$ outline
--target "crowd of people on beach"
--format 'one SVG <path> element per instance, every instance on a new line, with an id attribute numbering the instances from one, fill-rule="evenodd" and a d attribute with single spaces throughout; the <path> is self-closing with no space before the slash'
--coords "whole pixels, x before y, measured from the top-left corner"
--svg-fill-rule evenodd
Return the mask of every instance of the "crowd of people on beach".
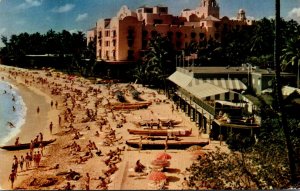
<path id="1" fill-rule="evenodd" d="M 57 153 L 64 153 L 65 161 L 71 161 L 69 165 L 83 165 L 87 163 L 93 158 L 99 158 L 103 163 L 106 168 L 101 169 L 97 178 L 92 177 L 92 173 L 83 171 L 81 174 L 85 174 L 84 178 L 77 180 L 83 182 L 84 187 L 78 187 L 77 183 L 75 189 L 83 189 L 90 190 L 92 181 L 96 180 L 99 184 L 91 189 L 108 189 L 110 183 L 113 181 L 111 177 L 119 170 L 120 164 L 123 160 L 122 156 L 125 149 L 123 138 L 118 132 L 128 121 L 126 116 L 123 112 L 112 109 L 112 105 L 118 101 L 114 93 L 117 90 L 123 91 L 127 95 L 129 90 L 116 84 L 110 84 L 99 86 L 95 85 L 84 79 L 68 78 L 68 76 L 61 73 L 52 72 L 52 76 L 46 76 L 44 72 L 21 70 L 8 70 L 9 78 L 16 80 L 23 80 L 24 85 L 35 87 L 51 95 L 51 100 L 49 106 L 52 109 L 59 109 L 60 113 L 57 116 L 57 121 L 52 118 L 49 124 L 49 130 L 50 136 L 64 136 L 65 141 L 61 142 Z M 38 168 L 43 161 L 42 158 L 45 153 L 45 149 L 42 143 L 44 134 L 40 133 L 30 144 L 30 150 L 24 158 L 22 155 L 20 159 L 14 159 L 12 173 L 9 177 L 13 187 L 13 183 L 17 176 L 18 169 L 16 165 L 21 167 L 19 172 L 33 168 Z M 67 179 L 61 189 L 69 190 L 75 188 Z M 161 100 L 155 97 L 155 93 L 151 93 L 151 97 L 157 102 L 161 102 Z M 140 163 L 137 170 L 143 171 L 144 166 Z M 38 115 L 43 108 L 38 106 L 36 109 Z M 18 138 L 16 145 L 21 144 Z M 167 144 L 168 138 L 164 147 L 167 149 Z M 157 126 L 162 126 L 160 121 Z M 34 146 L 38 143 L 40 143 L 38 147 Z M 57 168 L 51 168 L 51 170 L 57 170 Z M 172 106 L 172 113 L 174 110 L 174 106 Z M 25 162 L 25 169 L 22 167 Z M 109 152 L 104 152 L 109 149 Z"/>

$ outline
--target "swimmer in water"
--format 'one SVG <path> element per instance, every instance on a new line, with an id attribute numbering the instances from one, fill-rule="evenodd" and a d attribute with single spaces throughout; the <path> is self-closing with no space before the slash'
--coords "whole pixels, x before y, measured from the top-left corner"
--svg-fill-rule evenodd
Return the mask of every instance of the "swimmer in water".
<path id="1" fill-rule="evenodd" d="M 7 124 L 8 124 L 10 128 L 15 128 L 15 126 L 12 122 L 8 121 Z"/>

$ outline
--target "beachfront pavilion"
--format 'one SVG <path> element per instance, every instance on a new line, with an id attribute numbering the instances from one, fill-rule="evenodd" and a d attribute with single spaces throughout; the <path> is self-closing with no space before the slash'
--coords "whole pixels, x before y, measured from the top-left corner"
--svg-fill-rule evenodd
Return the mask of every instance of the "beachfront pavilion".
<path id="1" fill-rule="evenodd" d="M 168 80 L 172 82 L 174 91 L 173 93 L 173 97 L 177 105 L 183 111 L 196 123 L 203 133 L 210 134 L 211 138 L 216 138 L 221 134 L 225 136 L 232 132 L 238 131 L 241 133 L 252 135 L 258 130 L 260 123 L 260 117 L 254 115 L 256 108 L 253 103 L 241 94 L 241 92 L 246 90 L 247 86 L 239 79 L 241 79 L 247 83 L 248 72 L 236 67 L 231 68 L 221 67 L 191 67 L 189 68 L 177 68 L 176 72 L 169 76 Z M 231 117 L 223 118 L 224 113 Z M 250 121 L 249 115 L 252 117 Z"/>

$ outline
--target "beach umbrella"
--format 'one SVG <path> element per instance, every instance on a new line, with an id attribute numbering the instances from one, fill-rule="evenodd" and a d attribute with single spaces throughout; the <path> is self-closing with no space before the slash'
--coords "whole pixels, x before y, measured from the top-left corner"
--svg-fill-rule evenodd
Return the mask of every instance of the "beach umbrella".
<path id="1" fill-rule="evenodd" d="M 165 167 L 169 167 L 170 166 L 170 162 L 167 160 L 156 159 L 154 160 L 150 163 L 154 166 Z"/>
<path id="2" fill-rule="evenodd" d="M 158 182 L 158 181 L 162 181 L 167 179 L 166 175 L 162 172 L 157 171 L 153 171 L 149 174 L 148 179 L 150 180 Z"/>
<path id="3" fill-rule="evenodd" d="M 170 154 L 169 156 L 169 154 L 165 152 L 162 152 L 157 154 L 156 159 L 164 160 L 168 160 L 172 158 Z"/>

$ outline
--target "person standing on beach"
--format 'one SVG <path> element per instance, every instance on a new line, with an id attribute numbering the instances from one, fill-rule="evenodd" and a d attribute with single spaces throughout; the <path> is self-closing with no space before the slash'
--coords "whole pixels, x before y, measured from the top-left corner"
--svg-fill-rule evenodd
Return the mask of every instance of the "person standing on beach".
<path id="1" fill-rule="evenodd" d="M 50 133 L 52 134 L 53 125 L 52 121 L 49 126 Z"/>
<path id="2" fill-rule="evenodd" d="M 16 174 L 13 169 L 11 173 L 9 176 L 9 181 L 11 181 L 11 189 L 13 189 L 13 185 L 17 175 Z"/>
<path id="3" fill-rule="evenodd" d="M 90 178 L 89 173 L 86 173 L 85 182 L 85 189 L 87 190 L 91 190 L 89 189 L 90 183 Z"/>
<path id="4" fill-rule="evenodd" d="M 42 156 L 38 150 L 36 157 L 36 159 L 37 169 L 40 165 L 40 163 Z"/>
<path id="5" fill-rule="evenodd" d="M 39 105 L 37 108 L 37 114 L 39 114 L 40 110 Z"/>
<path id="6" fill-rule="evenodd" d="M 50 104 L 52 109 L 53 105 L 53 100 L 52 99 Z"/>
<path id="7" fill-rule="evenodd" d="M 22 156 L 24 155 L 21 155 L 20 164 L 21 171 L 23 171 L 23 165 L 25 161 L 24 157 Z"/>
<path id="8" fill-rule="evenodd" d="M 27 171 L 30 167 L 30 162 L 31 158 L 28 153 L 27 151 L 25 158 L 26 169 Z"/>
<path id="9" fill-rule="evenodd" d="M 59 114 L 58 117 L 59 126 L 61 126 L 61 116 Z"/>
<path id="10" fill-rule="evenodd" d="M 16 173 L 17 173 L 18 165 L 19 164 L 18 159 L 16 156 L 17 155 L 14 155 L 12 167 L 12 170 Z"/>
<path id="11" fill-rule="evenodd" d="M 165 147 L 164 152 L 165 150 L 165 153 L 168 148 L 168 137 L 169 139 L 168 135 L 165 140 L 165 144 L 164 145 Z"/>
<path id="12" fill-rule="evenodd" d="M 56 110 L 58 106 L 58 102 L 56 100 L 55 104 Z"/>

